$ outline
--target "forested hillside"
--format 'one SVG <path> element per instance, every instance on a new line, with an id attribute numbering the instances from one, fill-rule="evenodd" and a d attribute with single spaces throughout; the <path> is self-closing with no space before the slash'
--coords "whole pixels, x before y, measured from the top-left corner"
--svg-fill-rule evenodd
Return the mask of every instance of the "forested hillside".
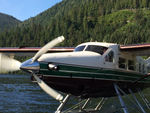
<path id="1" fill-rule="evenodd" d="M 0 32 L 3 31 L 4 31 L 16 26 L 16 24 L 19 24 L 20 22 L 20 21 L 13 17 L 2 13 L 0 13 Z"/>
<path id="2" fill-rule="evenodd" d="M 91 41 L 101 41 L 118 43 L 123 44 L 141 43 L 150 42 L 150 0 L 63 0 L 62 2 L 56 5 L 35 17 L 29 19 L 20 24 L 16 27 L 8 31 L 0 33 L 0 46 L 42 46 L 49 41 L 60 35 L 64 35 L 66 39 L 60 46 L 75 46 L 82 42 Z"/>

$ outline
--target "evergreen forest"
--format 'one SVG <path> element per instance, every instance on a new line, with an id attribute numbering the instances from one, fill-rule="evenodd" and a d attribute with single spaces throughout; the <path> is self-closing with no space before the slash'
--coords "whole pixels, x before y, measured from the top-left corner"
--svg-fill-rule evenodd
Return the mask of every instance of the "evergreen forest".
<path id="1" fill-rule="evenodd" d="M 13 17 L 12 16 L 1 13 L 0 14 L 0 32 L 8 30 L 11 28 L 15 27 L 17 24 L 18 24 L 22 22 Z"/>

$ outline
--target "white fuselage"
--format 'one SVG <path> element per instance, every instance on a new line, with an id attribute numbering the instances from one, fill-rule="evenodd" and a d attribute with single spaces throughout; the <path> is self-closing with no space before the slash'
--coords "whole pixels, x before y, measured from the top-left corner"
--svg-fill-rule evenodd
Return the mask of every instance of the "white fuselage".
<path id="1" fill-rule="evenodd" d="M 119 48 L 120 46 L 117 44 L 107 43 L 91 42 L 87 42 L 89 43 L 85 43 L 81 44 L 75 48 L 74 52 L 56 53 L 48 53 L 41 56 L 38 60 L 38 61 L 49 62 L 53 62 L 67 64 L 85 66 L 87 66 L 101 68 L 106 68 L 117 69 L 125 71 L 130 71 L 134 72 L 147 73 L 147 69 L 145 64 L 145 60 L 144 60 L 140 57 L 135 56 L 131 53 L 125 53 L 120 51 Z"/>

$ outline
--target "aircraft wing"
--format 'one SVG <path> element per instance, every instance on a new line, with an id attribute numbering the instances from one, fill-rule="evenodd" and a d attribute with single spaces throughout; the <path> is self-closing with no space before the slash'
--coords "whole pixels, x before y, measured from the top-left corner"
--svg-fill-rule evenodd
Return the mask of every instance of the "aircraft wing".
<path id="1" fill-rule="evenodd" d="M 128 52 L 129 54 L 129 52 L 133 54 L 133 55 L 140 56 L 150 56 L 150 43 L 148 44 L 140 44 L 128 45 L 124 45 L 126 46 L 122 45 L 120 47 L 120 51 L 124 52 Z"/>
<path id="2" fill-rule="evenodd" d="M 3 53 L 10 56 L 12 55 L 13 57 L 13 55 L 18 56 L 34 56 L 36 52 L 37 53 L 41 48 L 39 47 L 26 47 L 22 48 L 12 47 L 13 48 L 10 47 L 8 48 L 0 48 L 0 53 Z M 49 53 L 60 52 L 71 52 L 75 49 L 71 47 L 56 47 L 54 48 L 49 49 L 48 53 L 49 51 Z"/>
<path id="3" fill-rule="evenodd" d="M 131 53 L 137 56 L 150 56 L 150 43 L 148 44 L 141 44 L 125 45 L 120 45 L 120 51 L 124 52 Z M 13 55 L 15 54 L 17 56 L 34 56 L 34 54 L 38 52 L 41 48 L 39 47 L 26 47 L 20 48 L 14 47 L 16 48 L 12 47 L 13 48 L 8 47 L 10 48 L 0 48 L 0 53 L 4 53 L 9 55 Z M 48 53 L 49 51 L 49 53 L 60 52 L 72 52 L 74 49 L 74 47 L 54 47 L 56 48 L 49 49 Z"/>

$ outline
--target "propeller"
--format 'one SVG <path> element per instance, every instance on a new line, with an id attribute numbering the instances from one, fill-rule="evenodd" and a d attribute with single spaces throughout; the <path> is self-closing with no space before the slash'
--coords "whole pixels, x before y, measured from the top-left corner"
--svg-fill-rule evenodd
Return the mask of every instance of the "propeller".
<path id="1" fill-rule="evenodd" d="M 0 73 L 12 72 L 15 71 L 20 70 L 20 68 L 21 62 L 20 62 L 5 55 L 1 53 L 0 54 Z"/>
<path id="2" fill-rule="evenodd" d="M 62 101 L 63 97 L 60 93 L 57 92 L 46 84 L 45 82 L 40 79 L 37 75 L 33 74 L 34 77 L 41 88 L 49 95 L 57 100 Z"/>
<path id="3" fill-rule="evenodd" d="M 23 63 L 22 64 L 20 68 L 24 70 L 28 69 L 27 70 L 31 71 L 39 86 L 48 94 L 52 97 L 56 99 L 57 100 L 61 101 L 63 98 L 63 96 L 59 93 L 55 91 L 55 90 L 50 87 L 42 80 L 36 75 L 35 76 L 34 72 L 37 68 L 39 65 L 37 61 L 41 56 L 42 55 L 48 51 L 48 49 L 52 48 L 53 47 L 64 40 L 64 38 L 65 37 L 61 36 L 57 38 L 48 43 L 37 52 L 33 58 L 28 60 Z"/>
<path id="4" fill-rule="evenodd" d="M 49 49 L 53 47 L 57 44 L 63 41 L 65 39 L 63 38 L 65 37 L 61 36 L 57 38 L 48 43 L 38 51 L 32 59 L 32 62 L 36 61 L 40 56 L 48 51 L 48 49 Z"/>
<path id="5" fill-rule="evenodd" d="M 14 59 L 7 57 L 6 55 L 0 54 L 0 73 L 3 72 L 7 72 L 19 70 L 21 69 L 28 72 L 31 72 L 34 77 L 41 88 L 48 94 L 57 100 L 61 101 L 63 98 L 63 96 L 50 87 L 42 80 L 36 75 L 34 74 L 38 69 L 39 71 L 39 64 L 37 60 L 45 53 L 49 50 L 48 49 L 52 48 L 53 47 L 64 40 L 64 37 L 62 36 L 59 37 L 51 41 L 44 46 L 37 52 L 33 58 L 26 61 L 21 64 L 20 62 Z"/>

